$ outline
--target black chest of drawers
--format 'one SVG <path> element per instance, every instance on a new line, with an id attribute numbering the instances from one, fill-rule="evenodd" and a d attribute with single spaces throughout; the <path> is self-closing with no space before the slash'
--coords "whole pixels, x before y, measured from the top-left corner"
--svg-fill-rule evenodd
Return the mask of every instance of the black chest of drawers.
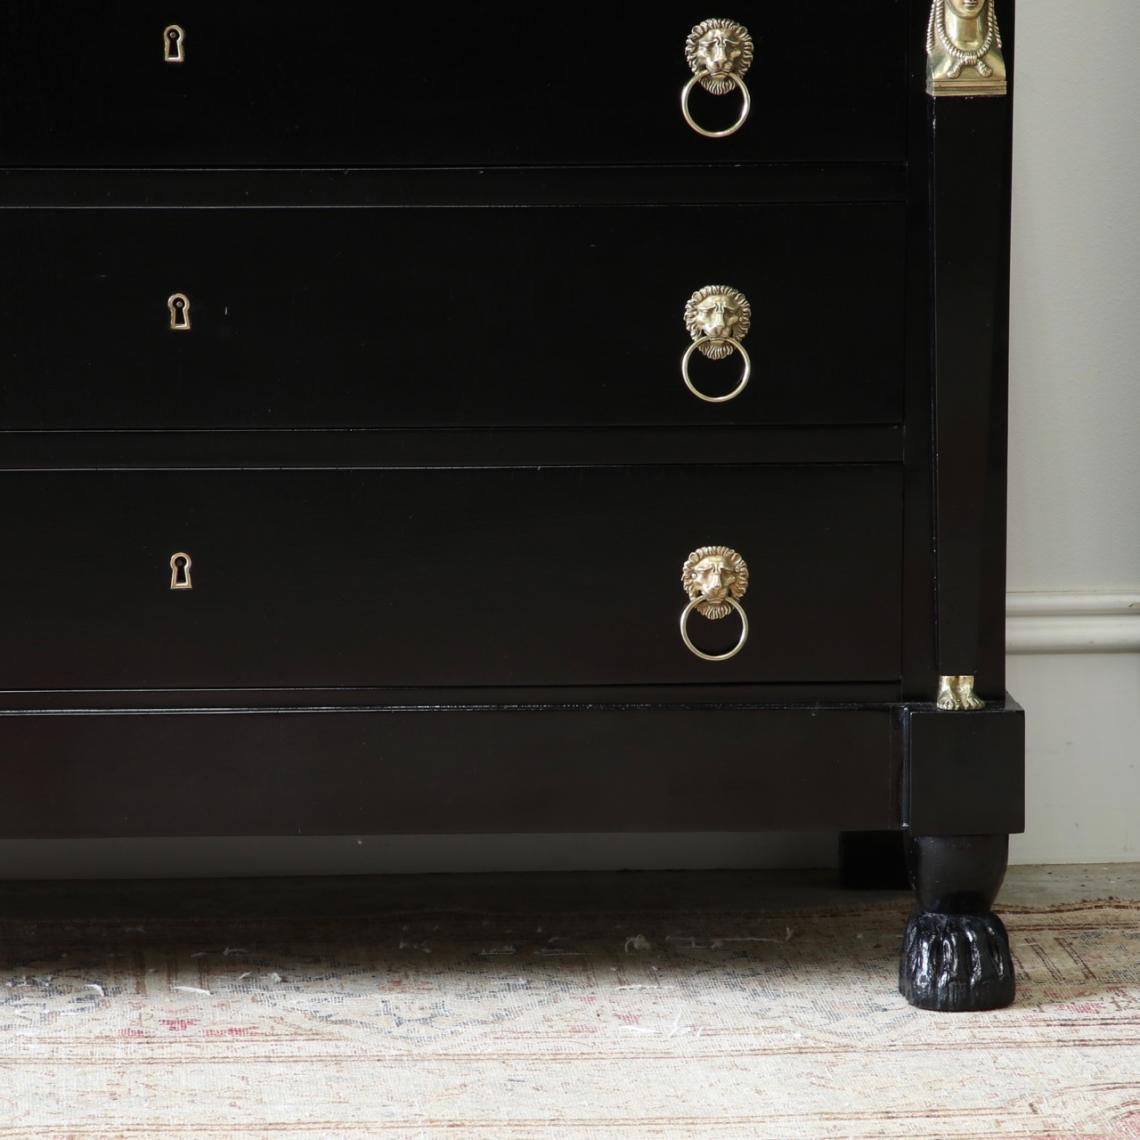
<path id="1" fill-rule="evenodd" d="M 907 928 L 900 982 L 910 1001 L 934 1009 L 988 1008 L 1013 999 L 1007 942 L 990 907 L 1004 871 L 1007 835 L 1022 828 L 1022 713 L 1004 692 L 1003 635 L 1009 141 L 1013 0 L 872 0 L 852 23 L 849 4 L 741 5 L 730 22 L 671 5 L 578 6 L 541 34 L 519 5 L 420 14 L 406 37 L 362 3 L 288 17 L 271 3 L 105 4 L 75 49 L 69 5 L 13 0 L 0 13 L 0 485 L 7 523 L 0 586 L 6 605 L 0 743 L 8 794 L 0 804 L 0 836 L 33 837 L 829 828 L 907 832 L 919 907 Z M 206 790 L 222 774 L 231 792 L 223 801 Z"/>

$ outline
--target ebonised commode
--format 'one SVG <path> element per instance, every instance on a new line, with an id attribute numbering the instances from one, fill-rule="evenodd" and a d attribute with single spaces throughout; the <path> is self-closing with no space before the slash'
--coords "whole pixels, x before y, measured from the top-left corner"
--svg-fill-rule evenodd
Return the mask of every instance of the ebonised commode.
<path id="1" fill-rule="evenodd" d="M 269 1 L 119 0 L 82 19 L 63 0 L 9 0 L 0 11 L 0 428 L 4 517 L 0 836 L 40 837 L 819 828 L 907 833 L 920 905 L 905 934 L 901 991 L 924 1008 L 980 1010 L 1013 1000 L 1007 935 L 990 910 L 1023 809 L 1022 711 L 1003 692 L 1004 513 L 1012 0 L 886 0 L 740 5 L 716 21 L 700 6 L 574 4 L 542 33 L 520 4 L 419 11 L 411 29 L 365 3 L 286 11 Z"/>

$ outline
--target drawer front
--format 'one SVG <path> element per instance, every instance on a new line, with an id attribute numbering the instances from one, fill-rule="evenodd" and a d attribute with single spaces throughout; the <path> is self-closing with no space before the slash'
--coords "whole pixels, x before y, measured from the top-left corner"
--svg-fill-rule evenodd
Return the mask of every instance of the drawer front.
<path id="1" fill-rule="evenodd" d="M 124 689 L 352 686 L 550 685 L 882 681 L 898 679 L 900 654 L 901 474 L 896 466 L 773 467 L 679 466 L 411 470 L 8 473 L 0 476 L 7 527 L 6 557 L 0 561 L 0 594 L 6 611 L 0 689 Z M 688 600 L 680 579 L 688 553 L 707 544 L 732 547 L 748 561 L 749 588 L 740 601 L 749 621 L 749 639 L 731 661 L 705 662 L 683 645 L 678 622 Z M 741 637 L 736 614 L 715 622 L 693 612 L 688 627 L 694 646 L 712 656 L 729 651 Z M 175 554 L 190 556 L 190 588 L 181 588 L 184 576 Z"/>
<path id="2" fill-rule="evenodd" d="M 901 419 L 904 364 L 905 211 L 896 205 L 771 204 L 746 206 L 296 209 L 0 210 L 0 243 L 6 254 L 0 285 L 0 343 L 5 374 L 0 399 L 0 426 L 18 429 L 654 425 L 897 422 Z M 748 387 L 729 403 L 706 403 L 684 386 L 680 363 L 692 342 L 684 312 L 692 294 L 713 284 L 741 290 L 752 310 L 748 335 L 735 326 L 753 366 Z M 689 365 L 695 389 L 713 397 L 731 392 L 744 372 L 739 353 L 714 363 L 695 351 Z"/>
<path id="3" fill-rule="evenodd" d="M 362 716 L 351 710 L 197 713 L 0 715 L 0 748 L 8 787 L 0 802 L 0 837 L 37 839 L 116 836 L 410 834 L 529 832 L 758 830 L 831 827 L 858 830 L 897 828 L 900 824 L 895 712 L 887 708 L 685 709 L 674 707 L 617 707 L 593 704 L 589 708 L 557 706 L 498 709 L 391 709 Z"/>
<path id="4" fill-rule="evenodd" d="M 79 12 L 65 0 L 6 0 L 0 11 L 0 164 L 110 166 L 337 166 L 730 162 L 754 160 L 896 160 L 903 155 L 907 5 L 901 0 L 863 0 L 847 33 L 825 32 L 818 5 L 741 3 L 726 14 L 695 6 L 574 4 L 552 14 L 556 31 L 541 30 L 533 5 L 445 6 L 417 10 L 401 21 L 398 11 L 352 1 L 308 10 L 258 0 L 155 4 L 147 0 L 119 0 Z M 754 40 L 754 59 L 743 79 L 751 91 L 751 111 L 744 126 L 730 138 L 703 138 L 682 119 L 680 93 L 693 74 L 686 60 L 686 41 L 695 24 L 719 14 L 745 25 Z M 725 129 L 739 116 L 743 104 L 737 91 L 718 97 L 697 90 L 692 97 L 693 117 L 708 130 Z M 167 26 L 182 28 L 182 59 L 163 45 Z"/>

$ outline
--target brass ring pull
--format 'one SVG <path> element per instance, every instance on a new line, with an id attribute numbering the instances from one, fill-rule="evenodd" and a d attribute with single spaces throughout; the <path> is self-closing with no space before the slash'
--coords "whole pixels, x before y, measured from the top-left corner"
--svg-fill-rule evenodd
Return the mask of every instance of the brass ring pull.
<path id="1" fill-rule="evenodd" d="M 725 403 L 738 397 L 748 385 L 751 375 L 751 361 L 748 353 L 738 339 L 728 337 L 719 342 L 715 342 L 710 337 L 701 337 L 689 346 L 682 360 L 682 376 L 687 387 L 692 394 L 703 401 L 714 404 Z M 693 353 L 703 346 L 715 343 L 726 344 L 740 353 L 743 361 L 743 371 L 737 386 L 728 394 L 716 397 L 710 396 L 700 391 L 693 382 L 689 373 L 689 364 Z"/>
<path id="2" fill-rule="evenodd" d="M 707 138 L 722 138 L 735 134 L 748 119 L 751 108 L 751 96 L 743 77 L 750 67 L 754 57 L 754 44 L 747 29 L 735 21 L 723 19 L 709 19 L 697 24 L 687 36 L 685 51 L 686 60 L 693 74 L 681 92 L 681 108 L 684 119 L 691 129 Z M 729 128 L 713 131 L 702 126 L 694 119 L 690 106 L 691 94 L 698 83 L 713 96 L 722 96 L 736 89 L 742 97 L 742 107 L 737 120 Z"/>
<path id="3" fill-rule="evenodd" d="M 681 99 L 682 112 L 686 122 L 697 133 L 705 137 L 714 139 L 728 137 L 738 132 L 748 119 L 751 108 L 751 99 L 749 89 L 741 77 L 731 72 L 727 73 L 727 78 L 740 91 L 742 98 L 742 106 L 738 118 L 730 127 L 714 131 L 701 126 L 692 115 L 689 103 L 691 94 L 695 84 L 711 77 L 710 72 L 702 71 L 690 79 L 683 89 Z"/>
<path id="4" fill-rule="evenodd" d="M 693 551 L 685 561 L 682 571 L 682 587 L 691 599 L 682 612 L 680 620 L 680 632 L 684 645 L 696 656 L 709 662 L 722 662 L 733 658 L 744 648 L 749 636 L 749 623 L 745 612 L 739 601 L 747 591 L 749 578 L 747 563 L 735 550 L 724 546 L 707 546 Z M 734 648 L 725 653 L 716 655 L 704 652 L 693 643 L 688 630 L 689 621 L 694 609 L 709 620 L 720 620 L 735 611 L 741 618 L 741 634 Z"/>
<path id="5" fill-rule="evenodd" d="M 688 390 L 700 400 L 713 404 L 726 403 L 739 397 L 750 381 L 752 369 L 751 358 L 741 341 L 748 335 L 751 323 L 751 306 L 746 296 L 737 289 L 724 285 L 709 285 L 695 292 L 686 303 L 684 321 L 692 341 L 681 359 L 681 375 Z M 726 395 L 710 396 L 698 389 L 691 377 L 690 366 L 693 355 L 697 351 L 710 360 L 721 361 L 739 352 L 743 365 L 742 374 L 736 387 Z"/>
<path id="6" fill-rule="evenodd" d="M 724 654 L 714 655 L 708 654 L 696 647 L 689 636 L 688 629 L 688 621 L 692 611 L 700 605 L 700 599 L 689 602 L 682 614 L 680 627 L 682 639 L 689 650 L 701 659 L 712 662 L 719 662 L 728 660 L 736 656 L 743 648 L 749 636 L 749 628 L 747 616 L 742 606 L 734 600 L 729 599 L 728 603 L 740 616 L 742 625 L 740 637 L 735 647 Z"/>

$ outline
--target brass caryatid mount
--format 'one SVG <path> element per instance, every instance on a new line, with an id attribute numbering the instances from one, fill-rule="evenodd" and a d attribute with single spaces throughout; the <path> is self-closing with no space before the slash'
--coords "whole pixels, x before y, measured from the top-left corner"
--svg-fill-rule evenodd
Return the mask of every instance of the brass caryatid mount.
<path id="1" fill-rule="evenodd" d="M 974 694 L 975 675 L 945 675 L 940 678 L 939 690 L 936 702 L 939 709 L 945 711 L 977 711 L 985 708 L 985 702 Z"/>
<path id="2" fill-rule="evenodd" d="M 1007 94 L 1007 75 L 994 0 L 933 0 L 927 35 L 927 93 L 936 96 L 1003 96 Z"/>

